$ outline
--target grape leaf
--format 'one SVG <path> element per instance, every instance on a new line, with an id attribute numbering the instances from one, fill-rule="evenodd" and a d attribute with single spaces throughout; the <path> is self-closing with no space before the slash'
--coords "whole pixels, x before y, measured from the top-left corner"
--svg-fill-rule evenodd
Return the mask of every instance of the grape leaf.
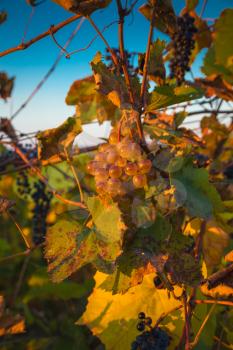
<path id="1" fill-rule="evenodd" d="M 198 89 L 194 87 L 185 85 L 179 87 L 175 87 L 164 85 L 165 86 L 160 86 L 155 88 L 153 92 L 151 94 L 150 101 L 147 107 L 146 108 L 146 112 L 150 112 L 154 110 L 183 102 L 188 101 L 202 97 L 203 94 L 201 89 Z"/>
<path id="2" fill-rule="evenodd" d="M 37 138 L 39 142 L 38 147 L 38 156 L 42 164 L 44 165 L 61 161 L 65 159 L 64 148 L 70 149 L 76 136 L 81 133 L 82 129 L 80 119 L 75 117 L 69 117 L 63 124 L 56 128 L 46 130 L 38 134 Z"/>
<path id="3" fill-rule="evenodd" d="M 140 13 L 146 17 L 147 19 L 151 21 L 152 17 L 153 9 L 155 6 L 154 22 L 154 26 L 161 31 L 167 34 L 173 34 L 176 28 L 176 17 L 175 12 L 172 5 L 172 1 L 170 0 L 157 0 L 155 1 L 148 1 L 146 4 L 142 5 L 139 9 Z"/>
<path id="4" fill-rule="evenodd" d="M 205 232 L 203 238 L 203 250 L 204 260 L 208 269 L 211 269 L 216 266 L 220 263 L 225 249 L 228 246 L 229 242 L 229 237 L 228 233 L 223 230 L 217 222 L 216 222 L 212 220 L 207 223 Z"/>
<path id="5" fill-rule="evenodd" d="M 118 118 L 119 111 L 113 103 L 102 94 L 96 91 L 96 86 L 93 75 L 86 78 L 75 81 L 71 86 L 66 98 L 66 103 L 69 105 L 76 105 L 76 115 L 79 117 L 83 124 L 89 123 L 91 121 L 97 119 L 101 123 L 106 120 L 111 120 L 113 121 Z"/>
<path id="6" fill-rule="evenodd" d="M 4 11 L 0 11 L 0 24 L 4 23 L 7 19 L 7 13 Z"/>
<path id="7" fill-rule="evenodd" d="M 208 176 L 208 172 L 204 169 L 198 169 L 189 164 L 188 164 L 179 171 L 171 174 L 171 183 L 177 188 L 178 194 L 181 190 L 183 191 L 182 200 L 185 198 L 184 204 L 187 208 L 191 216 L 196 216 L 204 218 L 208 218 L 212 217 L 215 212 L 223 210 L 223 205 L 220 197 L 218 193 L 214 187 L 209 183 Z M 181 186 L 177 186 L 180 182 Z"/>
<path id="8" fill-rule="evenodd" d="M 67 10 L 73 12 L 80 14 L 84 16 L 90 15 L 93 12 L 99 9 L 106 8 L 104 7 L 108 6 L 111 1 L 112 0 L 51 0 L 53 1 Z"/>
<path id="9" fill-rule="evenodd" d="M 166 78 L 166 73 L 164 64 L 163 59 L 163 52 L 165 48 L 166 44 L 163 40 L 158 39 L 153 43 L 151 45 L 150 50 L 150 54 L 148 66 L 148 77 L 159 85 L 160 85 L 164 84 L 165 76 Z M 143 74 L 143 70 L 145 57 L 145 54 L 139 54 L 139 67 L 143 66 L 142 67 L 140 73 Z"/>
<path id="10" fill-rule="evenodd" d="M 125 108 L 129 107 L 130 102 L 129 97 L 128 90 L 124 79 L 122 76 L 118 76 L 113 72 L 103 63 L 101 59 L 102 57 L 100 53 L 97 53 L 91 63 L 91 66 L 94 73 L 94 76 L 98 91 L 102 94 L 106 95 L 111 102 L 118 107 Z M 140 90 L 139 79 L 135 78 L 131 80 L 134 92 L 138 94 Z"/>
<path id="11" fill-rule="evenodd" d="M 13 78 L 9 78 L 7 74 L 4 72 L 0 72 L 0 98 L 4 99 L 5 100 L 11 96 L 14 85 L 14 76 Z"/>
<path id="12" fill-rule="evenodd" d="M 231 84 L 233 84 L 233 50 L 232 46 L 233 36 L 232 32 L 233 14 L 233 9 L 225 9 L 221 14 L 219 18 L 216 22 L 214 27 L 213 40 L 213 44 L 209 49 L 204 59 L 204 64 L 201 70 L 208 76 L 213 74 L 222 76 L 222 78 Z"/>
<path id="13" fill-rule="evenodd" d="M 88 197 L 87 202 L 87 206 L 92 216 L 92 218 L 97 230 L 96 232 L 99 237 L 105 242 L 112 243 L 117 242 L 121 247 L 123 239 L 123 235 L 126 229 L 126 227 L 122 219 L 122 214 L 117 204 L 115 203 L 105 203 L 101 201 L 98 197 Z"/>
<path id="14" fill-rule="evenodd" d="M 92 330 L 93 334 L 98 336 L 104 344 L 108 350 L 119 350 L 119 331 L 120 333 L 120 350 L 129 350 L 132 342 L 138 334 L 136 327 L 138 319 L 138 313 L 142 311 L 153 319 L 154 324 L 163 312 L 167 312 L 180 304 L 180 302 L 172 298 L 168 299 L 167 291 L 155 289 L 153 282 L 154 274 L 150 274 L 144 277 L 143 283 L 130 289 L 126 294 L 120 295 L 121 294 L 113 295 L 109 292 L 105 291 L 99 287 L 107 279 L 107 275 L 97 272 L 95 278 L 96 282 L 96 286 L 92 293 L 88 299 L 88 304 L 85 312 L 77 323 L 86 325 Z M 179 310 L 179 326 L 174 319 L 165 327 L 172 329 L 175 336 L 172 341 L 173 349 L 178 342 L 182 331 L 183 315 Z M 181 290 L 178 286 L 175 289 L 176 294 L 179 295 Z"/>
<path id="15" fill-rule="evenodd" d="M 187 11 L 191 11 L 195 9 L 195 8 L 198 4 L 199 0 L 186 0 L 186 7 Z"/>
<path id="16" fill-rule="evenodd" d="M 96 248 L 96 237 L 94 233 L 87 228 L 83 228 L 80 224 L 70 221 L 60 220 L 48 230 L 46 237 L 46 243 L 45 256 L 48 261 L 48 270 L 51 276 L 53 282 L 59 282 L 70 276 L 74 272 L 83 266 L 95 260 L 96 256 L 98 252 Z"/>

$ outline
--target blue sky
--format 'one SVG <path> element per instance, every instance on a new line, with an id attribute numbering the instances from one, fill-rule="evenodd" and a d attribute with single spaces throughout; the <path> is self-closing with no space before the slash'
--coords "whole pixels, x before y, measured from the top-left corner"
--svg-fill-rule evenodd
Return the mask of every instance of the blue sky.
<path id="1" fill-rule="evenodd" d="M 56 70 L 48 80 L 43 87 L 30 103 L 18 116 L 14 122 L 16 129 L 26 132 L 41 130 L 58 125 L 74 112 L 74 108 L 65 105 L 65 97 L 68 90 L 73 81 L 91 73 L 89 63 L 98 50 L 104 52 L 105 47 L 99 37 L 88 50 L 74 55 L 69 59 L 63 58 Z M 9 116 L 11 110 L 15 111 L 28 96 L 54 62 L 60 50 L 54 43 L 51 38 L 47 37 L 26 50 L 13 53 L 0 59 L 0 71 L 5 71 L 11 76 L 16 76 L 15 86 L 12 99 L 7 103 L 0 102 L 1 116 Z M 0 51 L 20 43 L 32 8 L 27 5 L 25 0 L 0 0 L 0 9 L 8 11 L 8 21 L 0 27 Z M 48 29 L 51 24 L 56 24 L 73 15 L 50 0 L 46 0 L 43 4 L 37 7 L 27 33 L 27 40 Z M 148 29 L 148 22 L 136 9 L 146 1 L 139 0 L 133 15 L 128 17 L 125 29 L 125 37 L 126 49 L 143 52 L 146 46 Z M 96 33 L 86 20 L 67 51 L 72 51 L 86 46 Z M 99 11 L 93 14 L 93 18 L 100 29 L 117 18 L 115 0 L 107 9 Z M 203 17 L 216 18 L 225 7 L 233 7 L 233 0 L 209 0 Z M 76 26 L 78 22 L 70 24 L 56 34 L 57 41 L 63 45 Z M 117 47 L 117 23 L 103 33 L 111 46 Z M 185 1 L 177 0 L 173 2 L 177 14 L 183 8 Z M 194 72 L 198 73 L 200 59 L 195 63 Z M 167 37 L 156 31 L 154 37 L 166 38 Z M 196 12 L 200 12 L 203 0 L 201 0 Z"/>

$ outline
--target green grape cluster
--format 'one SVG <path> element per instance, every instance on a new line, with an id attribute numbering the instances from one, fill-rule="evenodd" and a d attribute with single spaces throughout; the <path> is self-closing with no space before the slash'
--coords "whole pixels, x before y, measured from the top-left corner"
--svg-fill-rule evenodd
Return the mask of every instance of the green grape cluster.
<path id="1" fill-rule="evenodd" d="M 123 137 L 119 142 L 117 130 L 113 130 L 110 135 L 108 143 L 100 145 L 94 159 L 88 163 L 87 168 L 88 173 L 94 176 L 97 192 L 102 195 L 108 195 L 112 197 L 123 196 L 130 192 L 135 191 L 133 190 L 143 188 L 147 185 L 148 175 L 150 174 L 152 167 L 152 162 L 147 157 L 138 143 L 135 143 L 128 135 Z"/>

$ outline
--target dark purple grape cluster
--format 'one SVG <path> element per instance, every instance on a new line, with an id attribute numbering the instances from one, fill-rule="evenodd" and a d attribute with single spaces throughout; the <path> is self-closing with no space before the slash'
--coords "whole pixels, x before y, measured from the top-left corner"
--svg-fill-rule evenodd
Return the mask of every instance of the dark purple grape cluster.
<path id="1" fill-rule="evenodd" d="M 131 76 L 135 76 L 136 72 L 136 71 L 133 64 L 134 58 L 136 54 L 137 53 L 129 53 L 126 49 L 125 51 L 125 58 L 127 66 L 129 73 Z M 105 59 L 107 62 L 107 64 L 110 69 L 114 69 L 114 66 L 112 60 L 111 54 L 110 54 L 108 49 L 106 49 L 106 52 Z M 119 60 L 120 60 L 120 52 L 118 48 L 112 48 L 113 52 L 115 53 Z M 121 67 L 120 73 L 123 74 L 123 70 Z"/>
<path id="2" fill-rule="evenodd" d="M 29 181 L 28 175 L 26 171 L 22 171 L 24 172 L 19 173 L 16 179 L 17 190 L 19 194 L 25 198 L 29 196 L 27 195 L 30 195 L 31 191 L 31 187 Z"/>
<path id="3" fill-rule="evenodd" d="M 33 241 L 35 244 L 39 244 L 43 242 L 45 238 L 47 225 L 46 221 L 51 202 L 52 196 L 52 194 L 47 192 L 46 189 L 46 185 L 40 180 L 34 184 L 34 191 L 32 191 L 32 199 L 34 200 L 33 217 L 32 221 L 33 221 L 32 225 L 33 233 Z"/>
<path id="4" fill-rule="evenodd" d="M 142 331 L 143 333 L 136 337 L 136 339 L 131 345 L 131 350 L 166 350 L 168 347 L 170 342 L 170 338 L 168 334 L 165 331 L 158 327 L 154 328 L 150 327 L 150 330 Z M 140 312 L 139 317 L 141 314 L 145 314 Z M 145 320 L 147 319 L 146 317 Z"/>
<path id="5" fill-rule="evenodd" d="M 145 313 L 144 312 L 140 312 L 138 315 L 139 322 L 138 322 L 137 326 L 137 330 L 141 332 L 145 330 L 146 326 L 150 327 L 151 328 L 152 323 L 152 319 L 150 317 L 146 317 Z"/>
<path id="6" fill-rule="evenodd" d="M 185 73 L 190 70 L 189 64 L 190 58 L 191 53 L 195 46 L 194 34 L 197 33 L 197 29 L 195 25 L 194 26 L 195 19 L 187 13 L 182 16 L 178 17 L 177 22 L 177 30 L 172 36 L 173 57 L 170 62 L 170 78 L 176 78 L 179 87 L 184 81 Z"/>

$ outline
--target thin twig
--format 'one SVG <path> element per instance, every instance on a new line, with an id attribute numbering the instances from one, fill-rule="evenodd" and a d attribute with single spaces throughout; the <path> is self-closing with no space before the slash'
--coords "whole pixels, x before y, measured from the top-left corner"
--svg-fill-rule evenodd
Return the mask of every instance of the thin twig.
<path id="1" fill-rule="evenodd" d="M 130 101 L 133 107 L 135 105 L 135 101 L 130 78 L 128 70 L 125 52 L 124 41 L 124 19 L 126 15 L 126 10 L 122 8 L 122 5 L 121 0 L 115 0 L 117 1 L 117 5 L 119 18 L 118 35 L 119 39 L 119 49 L 121 60 L 121 64 L 123 71 L 129 95 Z"/>
<path id="2" fill-rule="evenodd" d="M 48 30 L 44 32 L 30 40 L 24 43 L 22 43 L 15 47 L 10 48 L 1 52 L 0 53 L 0 57 L 2 57 L 17 51 L 25 50 L 26 49 L 30 46 L 42 39 L 50 35 L 51 34 L 50 27 Z M 64 21 L 53 27 L 53 34 L 55 33 L 67 25 L 73 22 L 82 17 L 82 15 L 78 14 L 76 15 L 71 17 Z"/>
<path id="3" fill-rule="evenodd" d="M 23 44 L 26 38 L 29 27 L 30 24 L 35 13 L 35 7 L 32 7 L 31 10 L 28 21 L 27 21 L 24 32 L 22 40 L 22 44 Z"/>
<path id="4" fill-rule="evenodd" d="M 84 200 L 84 197 L 80 182 L 77 175 L 75 170 L 68 153 L 65 147 L 64 146 L 64 151 L 66 158 L 67 162 L 69 165 L 75 180 L 80 194 L 80 200 L 83 204 Z"/>
<path id="5" fill-rule="evenodd" d="M 196 346 L 198 342 L 202 332 L 206 324 L 214 310 L 216 306 L 216 302 L 210 309 L 198 331 L 193 342 L 190 345 L 192 350 L 195 346 Z"/>
<path id="6" fill-rule="evenodd" d="M 169 315 L 174 312 L 182 308 L 183 308 L 183 304 L 181 304 L 168 311 L 162 314 L 161 315 L 156 322 L 155 326 L 153 327 L 156 328 L 157 328 L 162 321 Z"/>
<path id="7" fill-rule="evenodd" d="M 185 350 L 189 350 L 190 348 L 189 337 L 190 339 L 190 319 L 188 309 L 187 296 L 186 292 L 184 292 L 183 295 L 183 303 L 185 318 Z"/>
<path id="8" fill-rule="evenodd" d="M 24 102 L 13 114 L 10 119 L 11 120 L 15 119 L 15 118 L 28 104 L 32 99 L 39 91 L 44 84 L 52 73 L 54 72 L 61 59 L 63 56 L 64 52 L 67 52 L 66 49 L 69 45 L 72 40 L 81 27 L 85 19 L 83 17 L 82 19 L 79 23 L 75 29 L 71 34 L 64 46 L 64 48 L 62 48 L 58 56 L 55 61 L 51 67 L 42 79 L 28 97 Z M 49 31 L 54 33 L 54 29 Z"/>
<path id="9" fill-rule="evenodd" d="M 148 70 L 150 54 L 151 44 L 153 36 L 154 24 L 155 10 L 155 6 L 153 9 L 151 22 L 150 25 L 149 33 L 148 37 L 147 48 L 145 57 L 145 61 L 143 69 L 143 75 L 141 89 L 140 95 L 141 101 L 141 106 L 144 106 L 145 104 L 145 95 L 146 91 L 147 79 Z"/>
<path id="10" fill-rule="evenodd" d="M 200 13 L 200 17 L 199 15 L 200 19 L 203 15 L 207 4 L 208 0 L 204 0 L 202 6 Z"/>
<path id="11" fill-rule="evenodd" d="M 40 243 L 42 244 L 36 245 L 31 247 L 31 249 L 28 249 L 22 252 L 17 253 L 9 256 L 4 257 L 1 259 L 0 260 L 0 264 L 3 263 L 10 261 L 16 258 L 26 256 L 30 254 L 36 249 L 41 247 L 45 244 L 44 243 Z"/>
<path id="12" fill-rule="evenodd" d="M 102 33 L 97 26 L 90 16 L 85 17 L 87 18 L 90 23 L 96 31 L 105 44 L 108 49 L 108 50 L 112 57 L 113 62 L 116 67 L 118 67 L 119 64 L 117 56 L 114 51 L 113 51 L 105 38 Z"/>
<path id="13" fill-rule="evenodd" d="M 68 53 L 66 49 L 60 45 L 55 37 L 54 32 L 53 34 L 53 29 L 54 25 L 53 24 L 50 28 L 50 33 L 51 37 L 56 45 L 61 51 L 67 55 Z"/>
<path id="14" fill-rule="evenodd" d="M 221 340 L 221 345 L 228 349 L 233 350 L 233 345 L 229 344 L 228 344 L 224 342 L 219 338 L 216 336 L 213 337 L 213 338 L 216 342 L 220 342 Z"/>
<path id="15" fill-rule="evenodd" d="M 55 197 L 64 203 L 82 208 L 86 208 L 86 207 L 83 203 L 77 202 L 67 199 L 63 197 L 54 189 L 48 184 L 48 180 L 43 176 L 41 172 L 37 167 L 33 166 L 22 151 L 15 145 L 14 144 L 15 151 L 27 165 L 31 168 L 32 172 L 34 172 L 45 185 L 48 186 L 48 191 L 52 193 Z"/>
<path id="16" fill-rule="evenodd" d="M 70 58 L 73 55 L 80 52 L 85 51 L 89 48 L 91 47 L 91 46 L 94 42 L 99 36 L 99 34 L 96 34 L 86 46 L 82 48 L 75 50 L 69 53 L 67 53 L 66 58 Z M 105 26 L 104 27 L 101 32 L 103 33 L 106 30 L 114 24 L 118 23 L 118 20 L 114 20 L 116 21 L 113 21 L 107 25 Z"/>
<path id="17" fill-rule="evenodd" d="M 7 212 L 8 215 L 11 219 L 17 228 L 21 235 L 25 243 L 27 248 L 30 249 L 31 249 L 31 245 L 27 238 L 28 237 L 24 234 L 23 230 L 20 225 L 15 219 L 13 215 L 11 214 L 9 210 Z"/>
<path id="18" fill-rule="evenodd" d="M 215 304 L 229 306 L 233 306 L 233 302 L 232 301 L 228 301 L 212 300 L 198 300 L 198 299 L 193 301 L 197 304 Z"/>
<path id="19" fill-rule="evenodd" d="M 30 253 L 26 256 L 22 265 L 22 267 L 19 274 L 19 278 L 18 279 L 15 287 L 13 296 L 11 302 L 11 306 L 13 306 L 22 286 L 24 277 L 28 266 L 32 251 L 30 251 Z"/>

